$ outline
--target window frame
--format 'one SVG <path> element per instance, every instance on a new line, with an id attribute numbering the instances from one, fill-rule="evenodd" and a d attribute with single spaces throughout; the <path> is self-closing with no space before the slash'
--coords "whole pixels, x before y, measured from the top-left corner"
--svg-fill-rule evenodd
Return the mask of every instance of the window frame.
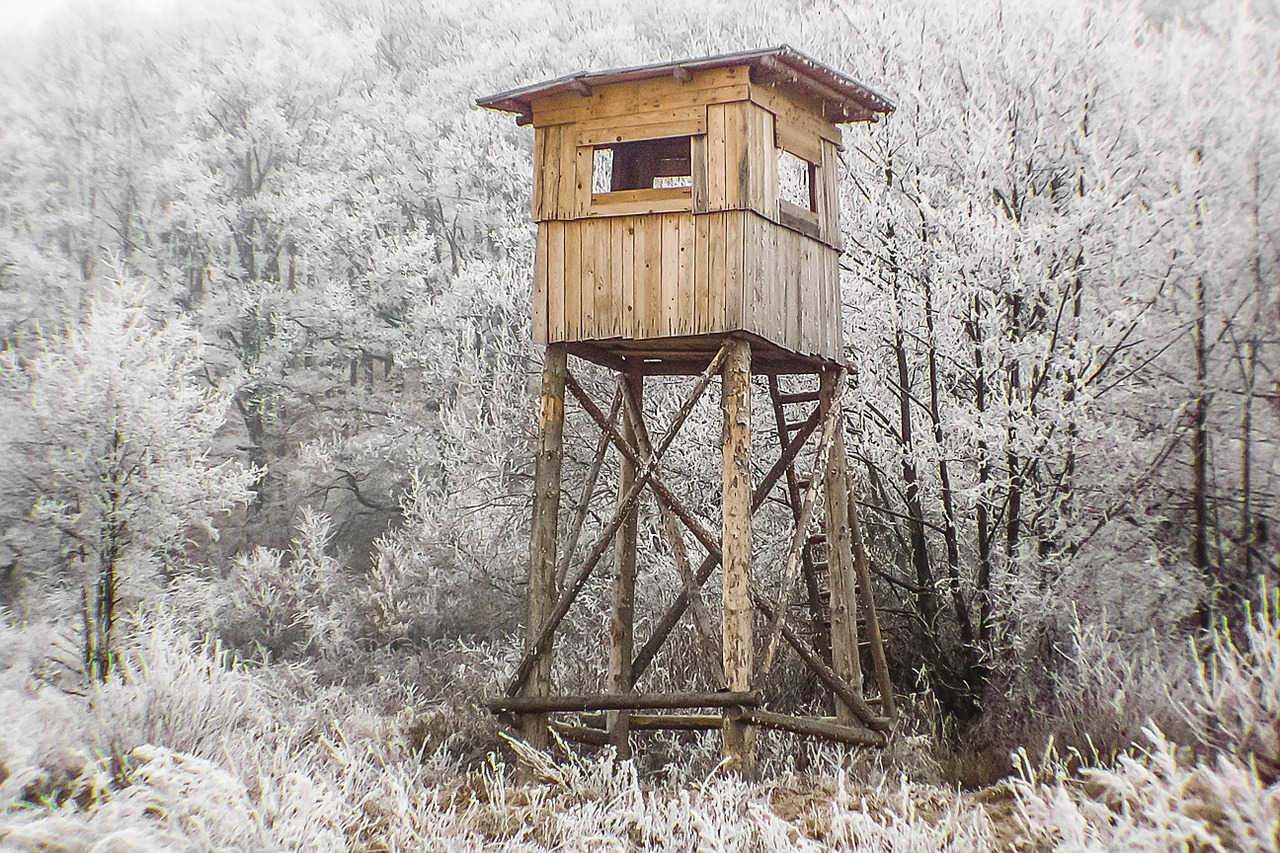
<path id="1" fill-rule="evenodd" d="M 705 185 L 706 175 L 698 173 L 705 160 L 699 156 L 699 149 L 705 147 L 706 125 L 705 116 L 694 120 L 661 122 L 627 127 L 610 126 L 595 130 L 588 128 L 580 132 L 577 139 L 579 172 L 583 185 L 580 191 L 590 196 L 584 208 L 587 216 L 611 216 L 692 211 L 696 188 Z M 602 148 L 613 148 L 619 144 L 688 138 L 690 149 L 690 186 L 629 189 L 599 193 L 593 191 L 595 179 L 595 150 Z"/>

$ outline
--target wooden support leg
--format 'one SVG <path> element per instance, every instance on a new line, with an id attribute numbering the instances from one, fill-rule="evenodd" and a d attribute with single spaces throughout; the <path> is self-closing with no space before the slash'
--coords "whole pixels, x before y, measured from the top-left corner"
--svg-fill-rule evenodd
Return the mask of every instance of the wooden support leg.
<path id="1" fill-rule="evenodd" d="M 526 630 L 526 649 L 533 650 L 556 602 L 557 524 L 561 479 L 565 387 L 567 371 L 567 352 L 563 347 L 551 345 L 545 351 L 541 394 L 540 439 L 535 467 L 528 589 L 528 616 Z M 550 694 L 552 651 L 549 642 L 538 658 L 522 693 L 528 696 L 541 696 Z M 547 748 L 548 720 L 546 714 L 525 714 L 520 721 L 521 736 L 525 742 L 539 749 Z M 528 768 L 521 767 L 521 777 L 527 782 Z"/>
<path id="2" fill-rule="evenodd" d="M 835 434 L 826 469 L 825 480 L 825 519 L 828 537 L 832 652 L 832 668 L 841 679 L 852 687 L 857 698 L 862 699 L 862 680 L 856 620 L 858 611 L 857 595 L 850 529 L 848 474 L 842 421 Z M 836 701 L 836 718 L 841 725 L 857 725 L 860 718 L 846 702 Z M 837 394 L 822 400 L 824 406 L 834 404 Z M 843 386 L 843 375 L 835 386 Z"/>
<path id="3" fill-rule="evenodd" d="M 617 695 L 632 692 L 632 660 L 634 644 L 634 604 L 637 568 L 638 507 L 633 504 L 626 514 L 615 538 L 615 566 L 614 595 L 610 624 L 609 674 L 611 690 Z M 623 420 L 626 425 L 625 438 L 633 447 L 637 445 L 636 423 L 642 418 L 643 375 L 629 371 L 622 376 L 624 405 L 634 416 Z M 609 719 L 609 740 L 616 747 L 618 758 L 630 758 L 629 729 L 630 711 L 611 712 Z M 621 462 L 619 498 L 627 494 L 638 477 L 638 465 L 624 456 Z"/>
<path id="4" fill-rule="evenodd" d="M 723 369 L 723 442 L 722 564 L 723 574 L 723 650 L 726 687 L 729 691 L 750 691 L 753 672 L 753 609 L 750 586 L 750 567 L 752 546 L 750 444 L 750 399 L 751 353 L 747 341 L 735 340 L 731 344 Z M 722 728 L 723 751 L 732 768 L 746 778 L 753 778 L 755 771 L 755 728 L 740 719 L 727 717 Z"/>

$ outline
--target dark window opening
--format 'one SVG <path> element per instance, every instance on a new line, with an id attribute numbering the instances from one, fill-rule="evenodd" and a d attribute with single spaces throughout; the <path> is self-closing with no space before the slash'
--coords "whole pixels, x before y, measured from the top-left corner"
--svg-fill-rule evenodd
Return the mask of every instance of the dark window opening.
<path id="1" fill-rule="evenodd" d="M 621 142 L 595 148 L 593 162 L 593 194 L 634 190 L 692 187 L 691 138 L 686 136 L 633 142 Z"/>

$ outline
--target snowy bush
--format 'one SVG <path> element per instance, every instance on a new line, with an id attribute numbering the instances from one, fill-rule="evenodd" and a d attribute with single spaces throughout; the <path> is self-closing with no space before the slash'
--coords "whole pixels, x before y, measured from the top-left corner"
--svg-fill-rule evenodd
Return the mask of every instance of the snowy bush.
<path id="1" fill-rule="evenodd" d="M 234 560 L 226 580 L 226 603 L 218 617 L 218 631 L 236 651 L 245 656 L 278 659 L 306 655 L 330 656 L 338 653 L 349 641 L 350 620 L 347 612 L 353 601 L 343 562 L 331 554 L 331 526 L 326 516 L 304 508 L 289 552 L 261 547 Z"/>
<path id="2" fill-rule="evenodd" d="M 1249 606 L 1241 637 L 1234 636 L 1225 623 L 1213 633 L 1210 650 L 1201 659 L 1196 678 L 1197 696 L 1188 709 L 1191 725 L 1203 742 L 1244 761 L 1251 761 L 1262 778 L 1272 784 L 1280 780 L 1280 588 L 1268 590 L 1264 583 L 1257 603 Z"/>

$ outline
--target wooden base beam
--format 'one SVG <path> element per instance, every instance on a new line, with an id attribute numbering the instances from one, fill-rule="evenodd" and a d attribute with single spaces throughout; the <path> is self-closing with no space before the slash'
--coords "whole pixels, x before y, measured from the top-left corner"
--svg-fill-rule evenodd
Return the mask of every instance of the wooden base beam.
<path id="1" fill-rule="evenodd" d="M 758 707 L 763 701 L 761 693 L 749 691 L 727 692 L 647 694 L 591 694 L 552 696 L 517 696 L 492 699 L 485 706 L 493 713 L 511 712 L 523 714 L 623 710 L 746 707 Z"/>
<path id="2" fill-rule="evenodd" d="M 885 747 L 887 740 L 884 734 L 867 729 L 830 722 L 823 718 L 798 717 L 756 709 L 744 708 L 740 710 L 729 710 L 728 715 L 737 717 L 743 722 L 762 727 L 788 731 L 798 734 L 840 742 L 855 746 Z"/>

